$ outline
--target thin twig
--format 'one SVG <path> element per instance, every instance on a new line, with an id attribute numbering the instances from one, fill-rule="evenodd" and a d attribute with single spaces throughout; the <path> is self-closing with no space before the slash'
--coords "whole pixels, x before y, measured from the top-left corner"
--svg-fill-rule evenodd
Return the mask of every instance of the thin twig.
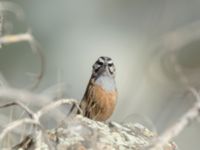
<path id="1" fill-rule="evenodd" d="M 39 73 L 36 74 L 35 81 L 33 81 L 33 83 L 28 87 L 32 90 L 33 90 L 38 87 L 39 84 L 44 74 L 44 70 L 45 66 L 44 56 L 42 52 L 41 47 L 39 44 L 30 32 L 26 32 L 26 33 L 11 35 L 6 35 L 2 37 L 0 37 L 0 45 L 5 44 L 11 44 L 21 42 L 25 42 L 23 41 L 29 42 L 32 52 L 36 54 L 39 58 L 40 65 L 40 69 Z"/>
<path id="2" fill-rule="evenodd" d="M 38 104 L 43 105 L 45 105 L 43 104 L 49 103 L 50 99 L 49 98 L 45 96 L 39 95 L 34 94 L 25 90 L 19 90 L 11 88 L 1 88 L 0 86 L 0 97 L 8 97 L 10 99 L 16 100 L 20 100 L 21 102 L 25 102 L 25 103 L 33 101 L 37 101 L 41 102 Z M 33 104 L 37 104 L 39 103 L 35 103 Z"/>
<path id="3" fill-rule="evenodd" d="M 38 107 L 38 106 L 42 106 L 48 104 L 49 104 L 49 103 L 52 99 L 46 96 L 37 94 L 34 94 L 25 90 L 19 90 L 11 88 L 4 88 L 0 87 L 0 98 L 8 98 L 13 101 L 19 101 L 23 103 L 29 104 L 31 101 L 32 105 L 34 105 Z M 59 118 L 63 115 L 64 117 L 63 113 L 59 112 L 54 114 L 56 116 L 54 117 L 58 122 Z M 3 102 L 3 99 L 2 100 Z M 35 103 L 32 103 L 33 102 Z"/>
<path id="4" fill-rule="evenodd" d="M 156 139 L 153 145 L 150 149 L 151 150 L 160 149 L 158 148 L 162 147 L 170 141 L 175 137 L 179 135 L 185 128 L 187 126 L 192 122 L 190 121 L 192 121 L 196 120 L 199 116 L 200 112 L 200 97 L 197 91 L 193 88 L 189 88 L 189 91 L 191 91 L 193 95 L 194 95 L 197 100 L 197 101 L 192 108 L 187 111 L 179 120 L 179 121 L 174 124 L 174 125 L 169 128 L 162 134 L 157 138 Z"/>
<path id="5" fill-rule="evenodd" d="M 32 36 L 28 33 L 21 33 L 23 34 L 10 35 L 6 35 L 2 37 L 0 37 L 0 44 L 10 44 L 19 42 L 30 41 L 32 40 Z"/>
<path id="6" fill-rule="evenodd" d="M 81 111 L 80 109 L 77 101 L 72 99 L 61 99 L 46 106 L 39 110 L 38 112 L 34 113 L 27 107 L 22 103 L 18 102 L 14 102 L 2 105 L 0 108 L 3 108 L 15 105 L 19 105 L 21 107 L 28 113 L 31 118 L 32 119 L 27 118 L 19 120 L 17 120 L 9 124 L 5 127 L 0 135 L 0 141 L 1 143 L 3 139 L 6 134 L 15 128 L 21 125 L 27 124 L 32 124 L 36 125 L 40 127 L 40 129 L 37 133 L 36 147 L 39 148 L 40 148 L 42 140 L 42 136 L 44 132 L 42 129 L 42 127 L 39 120 L 40 117 L 51 110 L 61 105 L 66 104 L 75 104 L 79 110 L 80 111 Z M 48 141 L 47 139 L 47 144 L 50 148 Z"/>
<path id="7" fill-rule="evenodd" d="M 19 126 L 26 124 L 32 124 L 37 125 L 40 129 L 41 127 L 41 126 L 39 122 L 35 120 L 27 118 L 25 118 L 23 119 L 14 121 L 7 125 L 2 131 L 0 135 L 0 142 L 2 142 L 5 135 L 12 130 Z"/>
<path id="8" fill-rule="evenodd" d="M 44 135 L 45 137 L 45 133 L 43 129 L 42 128 L 40 121 L 40 117 L 53 109 L 54 109 L 59 106 L 65 104 L 73 104 L 78 108 L 80 112 L 82 112 L 80 108 L 79 107 L 78 101 L 71 99 L 63 99 L 53 102 L 46 106 L 42 108 L 38 111 L 35 113 L 24 104 L 22 103 L 25 102 L 30 102 L 30 100 L 40 101 L 40 103 L 42 102 L 44 103 L 49 102 L 49 99 L 45 97 L 44 97 L 29 93 L 30 92 L 18 90 L 6 88 L 0 88 L 0 97 L 9 97 L 9 99 L 13 99 L 15 101 L 0 106 L 0 108 L 11 107 L 9 106 L 17 105 L 21 107 L 24 111 L 28 113 L 28 115 L 32 118 L 27 118 L 19 120 L 14 121 L 6 126 L 3 130 L 0 135 L 0 141 L 1 143 L 5 135 L 9 133 L 12 130 L 21 125 L 28 124 L 33 124 L 39 126 L 40 128 L 37 133 L 37 139 L 40 138 L 38 139 L 40 140 L 36 140 L 36 145 L 39 146 L 42 140 L 42 136 L 40 135 Z M 50 147 L 48 141 L 48 139 L 45 143 L 47 144 L 50 149 Z"/>
<path id="9" fill-rule="evenodd" d="M 35 81 L 30 85 L 30 89 L 33 90 L 38 87 L 39 84 L 44 74 L 45 66 L 45 59 L 41 49 L 42 49 L 38 41 L 32 36 L 30 41 L 29 42 L 30 45 L 33 53 L 34 53 L 39 57 L 40 65 L 40 71 L 36 74 L 35 79 Z"/>
<path id="10" fill-rule="evenodd" d="M 74 104 L 78 109 L 81 113 L 82 115 L 82 111 L 81 108 L 80 108 L 78 103 L 77 100 L 71 99 L 62 99 L 55 102 L 52 102 L 52 103 L 46 106 L 39 110 L 36 114 L 39 118 L 46 113 L 53 109 L 54 109 L 59 106 L 65 104 Z"/>
<path id="11" fill-rule="evenodd" d="M 0 14 L 0 38 L 3 34 L 3 29 L 4 19 L 4 15 L 2 11 Z M 0 45 L 0 49 L 2 47 L 1 43 Z"/>
<path id="12" fill-rule="evenodd" d="M 13 121 L 14 109 L 15 108 L 11 108 L 9 120 L 9 122 L 12 122 Z M 12 140 L 11 142 L 12 138 L 9 133 L 8 135 L 7 133 L 7 144 L 8 146 L 11 145 L 11 144 Z"/>
<path id="13" fill-rule="evenodd" d="M 23 109 L 24 109 L 26 113 L 27 111 L 27 113 L 31 119 L 32 117 L 33 119 L 34 115 L 33 111 L 28 108 L 27 106 L 22 103 L 18 101 L 14 101 L 16 102 L 11 102 L 0 106 L 0 108 L 4 108 L 9 107 L 15 105 L 19 106 Z"/>

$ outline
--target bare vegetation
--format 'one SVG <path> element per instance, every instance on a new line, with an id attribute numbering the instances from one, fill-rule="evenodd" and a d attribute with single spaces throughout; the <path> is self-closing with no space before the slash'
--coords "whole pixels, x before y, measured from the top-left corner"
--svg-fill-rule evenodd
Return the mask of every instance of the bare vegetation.
<path id="1" fill-rule="evenodd" d="M 3 11 L 11 11 L 16 13 L 17 17 L 23 16 L 19 8 L 14 3 L 9 3 L 1 2 L 2 4 L 0 18 L 0 44 L 2 49 L 4 45 L 13 44 L 19 42 L 28 42 L 33 53 L 39 57 L 40 63 L 40 68 L 39 72 L 33 75 L 35 80 L 30 84 L 26 90 L 19 90 L 12 88 L 6 86 L 6 81 L 2 77 L 0 80 L 0 110 L 5 109 L 9 109 L 10 117 L 10 122 L 4 125 L 0 125 L 0 148 L 3 149 L 22 148 L 27 149 L 32 146 L 31 142 L 34 141 L 35 145 L 35 149 L 45 149 L 44 142 L 46 145 L 46 149 L 54 149 L 54 147 L 50 141 L 51 140 L 53 131 L 52 130 L 61 129 L 60 126 L 65 122 L 71 119 L 73 120 L 73 117 L 67 116 L 61 112 L 54 115 L 60 117 L 66 116 L 64 117 L 61 122 L 57 122 L 57 126 L 54 128 L 50 131 L 46 128 L 41 121 L 41 117 L 48 113 L 54 109 L 58 109 L 62 105 L 71 105 L 75 104 L 78 109 L 80 109 L 77 101 L 73 99 L 56 99 L 54 103 L 50 101 L 53 100 L 48 97 L 38 94 L 33 93 L 32 90 L 37 88 L 41 80 L 44 75 L 45 63 L 44 58 L 41 47 L 37 41 L 33 36 L 30 31 L 25 33 L 2 35 L 4 16 Z M 153 136 L 148 143 L 144 148 L 152 150 L 162 148 L 166 146 L 171 141 L 176 137 L 192 122 L 199 118 L 200 106 L 200 97 L 198 89 L 191 84 L 190 81 L 181 68 L 176 60 L 176 52 L 185 44 L 194 40 L 200 39 L 199 26 L 199 21 L 198 23 L 193 24 L 186 28 L 182 29 L 179 31 L 173 32 L 166 36 L 159 42 L 159 46 L 156 43 L 156 47 L 161 47 L 165 49 L 164 50 L 163 55 L 167 54 L 174 65 L 174 70 L 180 78 L 181 83 L 182 83 L 186 90 L 186 92 L 192 94 L 196 98 L 196 102 L 193 107 L 186 112 L 174 125 L 166 129 L 166 131 L 162 134 L 157 136 Z M 22 115 L 18 118 L 13 118 L 13 109 L 10 109 L 10 107 L 16 107 L 16 106 L 20 108 Z M 39 101 L 41 108 L 36 111 L 31 109 L 30 103 L 34 100 L 35 101 Z M 24 131 L 28 132 L 25 134 L 19 134 L 17 131 L 20 126 L 24 126 Z M 91 126 L 96 123 L 97 124 L 105 125 L 104 123 L 92 122 L 86 119 Z M 0 120 L 9 116 L 3 115 L 5 114 L 0 114 Z M 167 148 L 172 150 L 177 148 L 173 145 Z M 62 130 L 71 130 L 66 125 Z M 83 132 L 78 130 L 74 129 L 76 133 L 77 132 Z M 167 46 L 169 51 L 165 51 Z M 29 123 L 30 128 L 26 127 Z M 85 123 L 86 128 L 89 126 Z M 122 125 L 119 129 L 123 128 L 125 130 Z M 60 138 L 60 137 L 56 135 L 56 138 Z M 169 44 L 172 47 L 168 47 Z M 149 131 L 149 133 L 154 133 Z M 98 129 L 100 128 L 98 125 Z M 55 131 L 56 133 L 59 131 Z"/>

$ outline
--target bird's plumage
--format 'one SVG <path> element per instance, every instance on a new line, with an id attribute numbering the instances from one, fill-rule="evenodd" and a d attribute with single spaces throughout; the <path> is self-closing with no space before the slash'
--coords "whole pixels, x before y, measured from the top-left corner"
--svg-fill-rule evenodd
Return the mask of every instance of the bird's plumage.
<path id="1" fill-rule="evenodd" d="M 93 85 L 90 81 L 89 84 L 84 96 L 80 104 L 80 109 L 81 107 L 84 116 L 94 120 L 103 121 L 107 120 L 112 114 L 114 110 L 117 100 L 117 89 L 115 88 L 112 89 L 114 90 L 105 90 L 102 86 L 95 83 Z"/>
<path id="2" fill-rule="evenodd" d="M 102 56 L 102 57 L 97 58 L 99 59 L 94 63 L 91 77 L 90 79 L 84 95 L 81 101 L 80 106 L 84 116 L 94 120 L 101 121 L 106 121 L 112 114 L 115 108 L 117 99 L 117 94 L 118 96 L 115 80 L 115 67 L 113 62 L 111 58 Z"/>

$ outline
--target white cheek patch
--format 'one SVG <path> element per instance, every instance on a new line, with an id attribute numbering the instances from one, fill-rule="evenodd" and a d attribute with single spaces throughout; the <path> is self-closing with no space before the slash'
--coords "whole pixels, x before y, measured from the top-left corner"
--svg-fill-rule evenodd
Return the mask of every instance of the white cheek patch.
<path id="1" fill-rule="evenodd" d="M 111 64 L 113 64 L 113 62 L 114 61 L 110 60 L 106 63 Z"/>
<path id="2" fill-rule="evenodd" d="M 115 69 L 112 65 L 112 67 L 109 67 L 110 72 L 113 74 L 115 73 Z"/>
<path id="3" fill-rule="evenodd" d="M 104 63 L 104 59 L 100 57 L 98 60 L 99 62 Z"/>

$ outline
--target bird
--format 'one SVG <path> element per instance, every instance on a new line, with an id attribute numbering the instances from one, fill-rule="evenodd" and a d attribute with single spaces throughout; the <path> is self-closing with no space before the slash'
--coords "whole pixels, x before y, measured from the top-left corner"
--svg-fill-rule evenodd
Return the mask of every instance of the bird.
<path id="1" fill-rule="evenodd" d="M 90 78 L 86 89 L 83 97 L 79 105 L 80 109 L 82 110 L 82 114 L 83 116 L 96 121 L 100 121 L 102 122 L 107 120 L 110 118 L 114 111 L 116 106 L 118 94 L 115 78 L 116 72 L 115 66 L 111 58 L 104 56 L 100 56 L 93 65 L 92 68 L 92 74 Z M 78 110 L 76 114 L 80 114 L 80 110 Z"/>

